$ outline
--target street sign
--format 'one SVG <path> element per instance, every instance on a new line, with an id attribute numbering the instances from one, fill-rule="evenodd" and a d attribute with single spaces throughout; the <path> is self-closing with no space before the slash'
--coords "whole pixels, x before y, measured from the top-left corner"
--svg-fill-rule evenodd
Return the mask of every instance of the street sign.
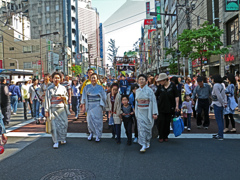
<path id="1" fill-rule="evenodd" d="M 157 21 L 161 21 L 161 13 L 160 15 L 161 11 L 160 3 L 157 3 L 156 6 L 157 17 Z"/>
<path id="2" fill-rule="evenodd" d="M 239 0 L 226 0 L 226 12 L 237 11 L 239 11 Z"/>

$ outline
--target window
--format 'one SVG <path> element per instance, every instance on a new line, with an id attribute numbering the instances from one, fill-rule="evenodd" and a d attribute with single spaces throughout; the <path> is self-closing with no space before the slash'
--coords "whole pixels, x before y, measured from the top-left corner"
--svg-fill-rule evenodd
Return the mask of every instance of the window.
<path id="1" fill-rule="evenodd" d="M 40 17 L 38 20 L 38 24 L 41 25 L 42 23 L 42 21 Z"/>
<path id="2" fill-rule="evenodd" d="M 40 7 L 38 7 L 38 13 L 41 13 L 42 12 L 42 8 Z"/>
<path id="3" fill-rule="evenodd" d="M 32 62 L 24 62 L 24 69 L 31 69 L 32 67 Z"/>
<path id="4" fill-rule="evenodd" d="M 31 46 L 23 46 L 23 53 L 31 53 Z"/>
<path id="5" fill-rule="evenodd" d="M 59 5 L 56 5 L 56 6 L 55 10 L 58 11 L 59 9 Z"/>
<path id="6" fill-rule="evenodd" d="M 9 47 L 9 51 L 14 51 L 14 47 Z"/>
<path id="7" fill-rule="evenodd" d="M 36 46 L 32 46 L 32 52 L 39 52 L 40 48 L 39 47 L 41 46 L 37 45 Z"/>
<path id="8" fill-rule="evenodd" d="M 15 66 L 15 63 L 10 63 L 11 68 L 13 66 Z"/>
<path id="9" fill-rule="evenodd" d="M 51 23 L 50 22 L 50 18 L 47 18 L 46 21 L 47 24 Z"/>
<path id="10" fill-rule="evenodd" d="M 171 23 L 173 24 L 176 20 L 176 16 L 171 16 Z M 175 10 L 173 14 L 176 14 L 176 12 Z"/>
<path id="11" fill-rule="evenodd" d="M 50 32 L 50 30 L 47 30 L 46 33 L 49 34 Z"/>
<path id="12" fill-rule="evenodd" d="M 227 45 L 232 45 L 236 43 L 237 41 L 238 43 L 239 37 L 239 31 L 238 18 L 236 18 L 232 20 L 227 23 Z"/>
<path id="13" fill-rule="evenodd" d="M 85 39 L 85 43 L 87 43 L 87 39 Z"/>
<path id="14" fill-rule="evenodd" d="M 56 22 L 59 22 L 59 17 L 56 17 Z"/>
<path id="15" fill-rule="evenodd" d="M 49 6 L 46 6 L 46 11 L 49 12 Z"/>

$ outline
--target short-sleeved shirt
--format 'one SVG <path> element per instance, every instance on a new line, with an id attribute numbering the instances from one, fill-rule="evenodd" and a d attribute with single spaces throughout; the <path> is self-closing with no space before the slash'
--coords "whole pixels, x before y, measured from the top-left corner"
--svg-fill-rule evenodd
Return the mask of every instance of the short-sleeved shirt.
<path id="1" fill-rule="evenodd" d="M 163 86 L 159 86 L 156 92 L 156 96 L 158 100 L 158 109 L 160 113 L 174 113 L 175 108 L 176 106 L 176 102 L 175 98 L 178 97 L 179 97 L 177 89 L 175 84 L 171 82 L 168 88 L 167 89 Z"/>

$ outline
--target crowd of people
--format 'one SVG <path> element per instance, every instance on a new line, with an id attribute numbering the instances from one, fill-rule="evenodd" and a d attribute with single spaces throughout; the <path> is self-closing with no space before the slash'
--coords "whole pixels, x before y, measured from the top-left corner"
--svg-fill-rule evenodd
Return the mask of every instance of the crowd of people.
<path id="1" fill-rule="evenodd" d="M 191 131 L 192 118 L 196 119 L 198 129 L 203 128 L 207 130 L 210 125 L 209 113 L 213 108 L 218 128 L 218 133 L 213 135 L 213 139 L 223 140 L 224 133 L 237 131 L 233 115 L 240 102 L 239 92 L 240 86 L 238 75 L 228 74 L 225 78 L 218 75 L 207 77 L 195 76 L 192 78 L 188 77 L 174 76 L 169 77 L 165 72 L 155 76 L 140 74 L 136 79 L 132 73 L 130 76 L 121 74 L 117 77 L 112 78 L 111 76 L 99 78 L 93 69 L 88 69 L 88 79 L 76 77 L 70 77 L 59 72 L 55 72 L 51 75 L 45 74 L 44 79 L 40 81 L 34 78 L 17 85 L 13 79 L 10 85 L 6 85 L 6 78 L 2 78 L 0 86 L 1 94 L 1 112 L 0 117 L 2 130 L 9 123 L 11 115 L 17 114 L 17 106 L 20 101 L 23 101 L 24 113 L 24 119 L 27 120 L 27 114 L 30 113 L 32 118 L 35 118 L 36 124 L 45 123 L 47 122 L 51 124 L 51 132 L 54 145 L 53 148 L 58 148 L 60 143 L 65 145 L 68 125 L 68 117 L 71 109 L 75 114 L 74 120 L 78 119 L 81 112 L 86 114 L 89 134 L 88 139 L 90 142 L 94 137 L 96 142 L 100 141 L 103 129 L 103 118 L 106 114 L 108 124 L 112 132 L 112 138 L 115 139 L 117 144 L 121 144 L 121 124 L 124 124 L 127 137 L 127 144 L 138 143 L 142 146 L 139 152 L 145 152 L 150 146 L 153 126 L 157 126 L 159 143 L 168 142 L 168 138 L 171 128 L 171 122 L 173 118 L 181 116 L 184 120 L 184 127 L 187 131 Z M 229 120 L 231 123 L 232 129 L 229 128 Z M 134 129 L 134 139 L 132 136 Z M 4 130 L 0 131 L 4 134 Z"/>

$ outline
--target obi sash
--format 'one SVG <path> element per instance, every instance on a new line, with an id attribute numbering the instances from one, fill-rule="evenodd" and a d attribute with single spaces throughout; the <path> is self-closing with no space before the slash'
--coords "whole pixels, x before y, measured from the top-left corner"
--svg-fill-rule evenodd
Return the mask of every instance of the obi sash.
<path id="1" fill-rule="evenodd" d="M 88 100 L 89 103 L 96 102 L 100 102 L 100 96 L 98 95 L 89 95 L 87 96 Z"/>
<path id="2" fill-rule="evenodd" d="M 51 99 L 51 104 L 56 104 L 54 105 L 59 104 L 63 104 L 63 100 L 62 100 L 61 96 L 53 96 Z"/>
<path id="3" fill-rule="evenodd" d="M 138 107 L 149 107 L 149 101 L 150 103 L 149 99 L 139 99 L 137 100 L 138 104 L 137 102 Z"/>

